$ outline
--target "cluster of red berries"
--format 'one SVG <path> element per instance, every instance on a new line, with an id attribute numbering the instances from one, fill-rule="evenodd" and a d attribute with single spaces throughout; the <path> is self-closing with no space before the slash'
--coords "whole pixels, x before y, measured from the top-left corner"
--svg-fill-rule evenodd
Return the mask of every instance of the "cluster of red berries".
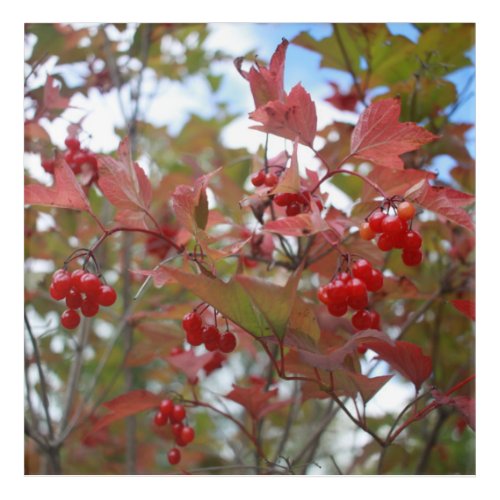
<path id="1" fill-rule="evenodd" d="M 251 177 L 251 183 L 256 187 L 266 186 L 267 187 L 272 188 L 276 186 L 279 180 L 279 178 L 277 174 L 268 170 L 267 174 L 264 169 L 261 169 Z"/>
<path id="2" fill-rule="evenodd" d="M 408 266 L 416 266 L 421 263 L 423 256 L 421 251 L 422 241 L 421 235 L 416 231 L 411 229 L 411 222 L 416 212 L 414 205 L 407 201 L 401 201 L 397 206 L 393 200 L 389 200 L 387 205 L 393 207 L 395 211 L 395 215 L 390 215 L 384 211 L 385 203 L 378 209 L 372 213 L 360 227 L 360 237 L 365 240 L 372 240 L 378 233 L 377 247 L 383 251 L 388 251 L 392 249 L 402 249 L 402 261 Z"/>
<path id="3" fill-rule="evenodd" d="M 193 428 L 185 424 L 184 420 L 186 416 L 186 411 L 184 406 L 180 404 L 176 404 L 170 399 L 165 399 L 161 401 L 158 412 L 154 415 L 154 424 L 159 427 L 164 427 L 169 421 L 172 434 L 176 444 L 181 447 L 184 447 L 193 441 L 195 436 L 195 432 Z M 168 452 L 167 457 L 170 464 L 174 465 L 179 463 L 181 459 L 181 453 L 178 447 L 174 447 Z"/>
<path id="4" fill-rule="evenodd" d="M 380 329 L 380 317 L 377 312 L 368 310 L 368 292 L 375 292 L 381 289 L 383 285 L 383 275 L 380 270 L 374 269 L 370 263 L 365 259 L 359 259 L 354 262 L 351 267 L 351 273 L 345 271 L 337 272 L 333 279 L 327 284 L 320 287 L 318 291 L 318 297 L 320 301 L 327 305 L 329 313 L 334 316 L 340 317 L 347 313 L 349 307 L 356 311 L 352 316 L 351 321 L 354 327 L 358 330 L 364 330 L 369 328 L 376 329 Z"/>
<path id="5" fill-rule="evenodd" d="M 87 173 L 89 178 L 88 185 L 93 180 L 97 180 L 98 165 L 96 156 L 87 149 L 82 149 L 79 139 L 73 136 L 68 136 L 65 140 L 65 144 L 68 149 L 64 155 L 65 160 L 75 174 L 79 174 L 83 172 Z M 43 158 L 41 164 L 45 171 L 52 174 L 54 173 L 55 159 Z"/>
<path id="6" fill-rule="evenodd" d="M 203 325 L 203 319 L 196 311 L 192 311 L 184 316 L 182 323 L 183 328 L 186 333 L 186 341 L 192 346 L 198 346 L 203 344 L 208 351 L 220 351 L 227 354 L 235 350 L 236 344 L 236 337 L 232 332 L 228 331 L 221 334 L 216 325 Z"/>
<path id="7" fill-rule="evenodd" d="M 307 211 L 310 209 L 311 199 L 311 195 L 309 191 L 303 191 L 299 193 L 279 193 L 273 196 L 273 201 L 277 206 L 286 207 L 286 216 L 294 216 Z M 316 199 L 315 201 L 320 211 L 323 209 L 323 205 L 320 199 Z"/>
<path id="8" fill-rule="evenodd" d="M 51 297 L 58 301 L 64 299 L 66 304 L 67 308 L 61 315 L 61 324 L 67 329 L 74 329 L 80 324 L 80 315 L 77 310 L 80 309 L 82 315 L 88 317 L 94 317 L 98 312 L 100 306 L 110 306 L 115 303 L 117 296 L 116 292 L 113 287 L 103 283 L 95 274 L 78 269 L 71 273 L 65 269 L 59 269 L 53 275 L 49 290 Z"/>

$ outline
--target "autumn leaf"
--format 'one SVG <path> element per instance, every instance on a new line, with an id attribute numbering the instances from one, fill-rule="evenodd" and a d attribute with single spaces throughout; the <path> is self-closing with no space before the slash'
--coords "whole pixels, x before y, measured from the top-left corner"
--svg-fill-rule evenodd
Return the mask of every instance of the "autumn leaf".
<path id="1" fill-rule="evenodd" d="M 263 124 L 251 127 L 258 130 L 268 133 L 274 134 L 294 141 L 298 138 L 301 143 L 312 147 L 313 142 L 316 134 L 317 122 L 316 107 L 310 96 L 302 86 L 301 84 L 297 84 L 292 89 L 283 102 L 279 101 L 271 101 L 261 106 L 249 115 L 251 119 Z"/>
<path id="2" fill-rule="evenodd" d="M 375 341 L 368 340 L 365 344 L 366 347 L 376 352 L 379 358 L 387 362 L 392 368 L 411 381 L 415 386 L 417 393 L 422 384 L 432 373 L 432 361 L 430 357 L 423 354 L 422 349 L 418 346 L 412 343 L 405 341 L 396 341 L 393 346 L 385 342 Z"/>
<path id="3" fill-rule="evenodd" d="M 475 202 L 475 197 L 469 194 L 461 192 L 449 187 L 439 186 L 431 186 L 428 180 L 424 179 L 409 189 L 408 189 L 404 196 L 409 200 L 414 202 L 424 208 L 434 212 L 440 215 L 454 223 L 462 226 L 474 233 L 475 228 L 470 216 L 463 208 L 470 205 Z"/>
<path id="4" fill-rule="evenodd" d="M 398 98 L 380 100 L 370 105 L 361 115 L 351 137 L 351 155 L 370 161 L 380 166 L 391 168 L 404 169 L 404 163 L 400 156 L 401 154 L 418 149 L 422 145 L 438 139 L 438 137 L 425 129 L 412 122 L 399 123 L 399 118 L 401 110 L 401 104 Z"/>
<path id="5" fill-rule="evenodd" d="M 129 139 L 125 138 L 121 142 L 118 149 L 118 160 L 110 156 L 98 155 L 98 169 L 99 173 L 98 186 L 109 201 L 117 210 L 115 221 L 128 227 L 144 229 L 149 229 L 154 219 L 149 210 L 152 198 L 152 188 L 149 180 L 141 167 L 132 161 L 130 153 Z"/>
<path id="6" fill-rule="evenodd" d="M 70 99 L 60 95 L 60 91 L 59 87 L 55 84 L 56 80 L 52 76 L 48 75 L 44 88 L 43 97 L 43 110 L 62 110 L 66 109 L 69 105 Z"/>
<path id="7" fill-rule="evenodd" d="M 277 185 L 269 194 L 288 193 L 298 193 L 300 190 L 300 179 L 298 162 L 297 155 L 298 145 L 298 141 L 295 141 L 294 144 L 291 159 L 290 166 L 284 170 L 281 176 Z"/>
<path id="8" fill-rule="evenodd" d="M 162 398 L 146 390 L 135 390 L 124 394 L 102 404 L 106 408 L 111 412 L 97 420 L 88 434 L 95 432 L 104 427 L 114 422 L 143 411 L 158 407 Z"/>
<path id="9" fill-rule="evenodd" d="M 41 205 L 82 211 L 86 211 L 93 215 L 88 199 L 71 169 L 63 159 L 58 159 L 54 167 L 54 184 L 50 187 L 39 185 L 30 184 L 24 187 L 24 202 L 28 205 Z"/>
<path id="10" fill-rule="evenodd" d="M 197 356 L 191 348 L 191 350 L 165 357 L 169 364 L 186 375 L 187 378 L 190 383 L 194 383 L 199 373 L 204 367 L 208 363 L 214 358 L 215 352 L 208 352 Z"/>
<path id="11" fill-rule="evenodd" d="M 284 84 L 284 71 L 286 52 L 289 42 L 283 38 L 282 42 L 278 46 L 271 59 L 269 69 L 261 65 L 257 62 L 255 67 L 253 67 L 247 72 L 241 69 L 243 58 L 237 58 L 234 62 L 238 71 L 250 84 L 251 91 L 254 99 L 255 107 L 257 108 L 265 104 L 269 101 L 283 101 L 285 97 Z"/>
<path id="12" fill-rule="evenodd" d="M 290 404 L 290 400 L 270 402 L 270 400 L 277 396 L 278 392 L 277 388 L 266 391 L 264 386 L 260 384 L 256 384 L 249 388 L 241 387 L 233 384 L 233 388 L 232 391 L 225 395 L 225 397 L 239 404 L 245 408 L 253 419 L 257 420 L 262 418 L 269 413 Z"/>
<path id="13" fill-rule="evenodd" d="M 462 300 L 456 299 L 458 300 L 451 300 L 450 303 L 459 311 L 469 318 L 475 321 L 475 301 L 471 300 Z"/>

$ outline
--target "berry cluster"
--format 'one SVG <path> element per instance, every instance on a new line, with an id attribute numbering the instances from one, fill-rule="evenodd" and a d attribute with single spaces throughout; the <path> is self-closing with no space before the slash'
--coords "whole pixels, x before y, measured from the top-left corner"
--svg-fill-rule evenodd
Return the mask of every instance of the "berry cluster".
<path id="1" fill-rule="evenodd" d="M 74 329 L 79 325 L 80 319 L 79 308 L 84 317 L 94 317 L 98 312 L 100 306 L 110 306 L 115 303 L 117 296 L 116 292 L 113 287 L 103 283 L 95 274 L 78 269 L 71 273 L 65 269 L 59 269 L 53 275 L 49 290 L 51 297 L 58 301 L 64 299 L 66 304 L 67 308 L 61 315 L 61 323 L 65 329 Z"/>
<path id="2" fill-rule="evenodd" d="M 251 177 L 251 181 L 254 186 L 257 187 L 265 186 L 271 188 L 275 187 L 280 179 L 276 173 L 270 171 L 266 173 L 264 169 L 261 169 Z"/>
<path id="3" fill-rule="evenodd" d="M 65 140 L 65 145 L 68 148 L 64 155 L 64 159 L 75 174 L 86 173 L 89 178 L 87 184 L 89 184 L 97 179 L 98 166 L 96 156 L 87 149 L 82 149 L 79 139 L 73 136 L 68 136 Z M 55 159 L 44 158 L 41 163 L 45 171 L 52 174 L 54 173 Z"/>
<path id="4" fill-rule="evenodd" d="M 192 346 L 198 346 L 203 344 L 208 351 L 220 351 L 227 354 L 235 350 L 236 344 L 236 337 L 232 332 L 228 331 L 221 333 L 216 325 L 203 325 L 202 317 L 196 311 L 192 311 L 184 316 L 182 323 L 183 328 L 186 333 L 186 341 Z"/>
<path id="5" fill-rule="evenodd" d="M 286 216 L 294 216 L 307 211 L 310 209 L 311 199 L 311 195 L 309 191 L 303 191 L 299 193 L 280 193 L 273 196 L 273 201 L 277 206 L 286 207 Z M 317 199 L 315 201 L 320 211 L 324 208 L 321 200 Z"/>
<path id="6" fill-rule="evenodd" d="M 396 204 L 395 199 L 385 201 L 382 206 L 371 214 L 364 223 L 360 226 L 360 237 L 365 240 L 372 240 L 378 233 L 377 247 L 383 251 L 388 251 L 392 249 L 402 249 L 402 261 L 408 266 L 416 266 L 421 263 L 423 256 L 421 251 L 422 239 L 421 235 L 416 231 L 411 229 L 412 223 L 416 210 L 413 204 L 404 200 Z M 395 210 L 395 215 L 390 215 L 388 211 L 391 206 Z M 387 212 L 383 210 L 387 207 Z"/>
<path id="7" fill-rule="evenodd" d="M 362 330 L 370 328 L 375 329 L 380 329 L 380 318 L 377 312 L 368 310 L 368 292 L 375 292 L 381 289 L 383 285 L 383 275 L 380 270 L 374 269 L 370 263 L 365 259 L 358 259 L 350 267 L 350 272 L 338 270 L 333 279 L 327 284 L 319 288 L 318 293 L 318 297 L 320 301 L 327 305 L 329 313 L 334 316 L 340 317 L 347 313 L 349 307 L 356 312 L 352 315 L 351 321 L 354 327 L 358 330 Z M 344 255 L 343 260 L 349 265 L 350 257 Z"/>
<path id="8" fill-rule="evenodd" d="M 169 421 L 171 431 L 176 444 L 181 447 L 184 447 L 193 441 L 195 436 L 195 432 L 193 428 L 185 424 L 184 420 L 186 416 L 186 411 L 184 406 L 180 404 L 176 404 L 170 399 L 165 399 L 161 401 L 158 412 L 154 415 L 154 424 L 159 427 L 164 427 Z M 181 459 L 181 453 L 178 447 L 173 447 L 168 453 L 167 457 L 170 464 L 174 465 L 179 463 Z"/>

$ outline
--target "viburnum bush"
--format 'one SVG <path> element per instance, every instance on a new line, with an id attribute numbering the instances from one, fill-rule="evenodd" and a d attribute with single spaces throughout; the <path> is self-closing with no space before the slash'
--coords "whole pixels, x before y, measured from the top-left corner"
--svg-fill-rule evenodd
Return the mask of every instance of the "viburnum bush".
<path id="1" fill-rule="evenodd" d="M 213 72 L 213 63 L 231 63 L 228 54 L 205 47 L 213 26 L 166 24 L 77 27 L 69 25 L 27 25 L 25 149 L 41 176 L 26 169 L 26 473 L 111 474 L 235 474 L 469 474 L 474 472 L 474 161 L 468 149 L 467 134 L 472 124 L 453 121 L 465 97 L 450 75 L 469 66 L 475 28 L 465 24 L 417 24 L 417 41 L 392 33 L 385 24 L 335 24 L 321 41 L 303 31 L 290 42 L 283 37 L 267 64 L 249 56 L 236 58 L 232 72 L 243 81 L 253 101 L 251 134 L 262 133 L 257 153 L 226 147 L 222 132 L 237 118 L 221 103 L 213 117 L 193 114 L 176 134 L 146 119 L 151 89 L 167 81 L 185 83 L 193 74 L 203 78 L 215 94 L 221 89 L 221 76 Z M 337 119 L 319 127 L 317 104 L 301 83 L 284 86 L 289 43 L 316 53 L 323 67 L 340 70 L 352 83 L 346 92 L 338 82 L 330 82 L 333 93 L 323 105 L 336 109 Z M 83 96 L 93 99 L 118 99 L 125 127 L 115 129 L 121 140 L 116 151 L 97 151 L 86 121 L 92 111 L 77 118 Z M 443 154 L 453 159 L 452 169 L 435 174 Z M 281 151 L 270 154 L 271 137 L 281 138 Z M 54 132 L 63 122 L 68 133 L 62 139 Z"/>

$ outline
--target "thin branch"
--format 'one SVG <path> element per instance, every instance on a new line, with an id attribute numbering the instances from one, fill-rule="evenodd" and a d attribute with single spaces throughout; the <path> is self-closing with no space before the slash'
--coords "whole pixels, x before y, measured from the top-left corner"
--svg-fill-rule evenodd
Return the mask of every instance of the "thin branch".
<path id="1" fill-rule="evenodd" d="M 432 430 L 421 457 L 415 471 L 415 475 L 421 475 L 425 473 L 431 453 L 438 439 L 438 437 L 442 427 L 451 413 L 443 410 L 439 412 L 439 416 Z"/>

